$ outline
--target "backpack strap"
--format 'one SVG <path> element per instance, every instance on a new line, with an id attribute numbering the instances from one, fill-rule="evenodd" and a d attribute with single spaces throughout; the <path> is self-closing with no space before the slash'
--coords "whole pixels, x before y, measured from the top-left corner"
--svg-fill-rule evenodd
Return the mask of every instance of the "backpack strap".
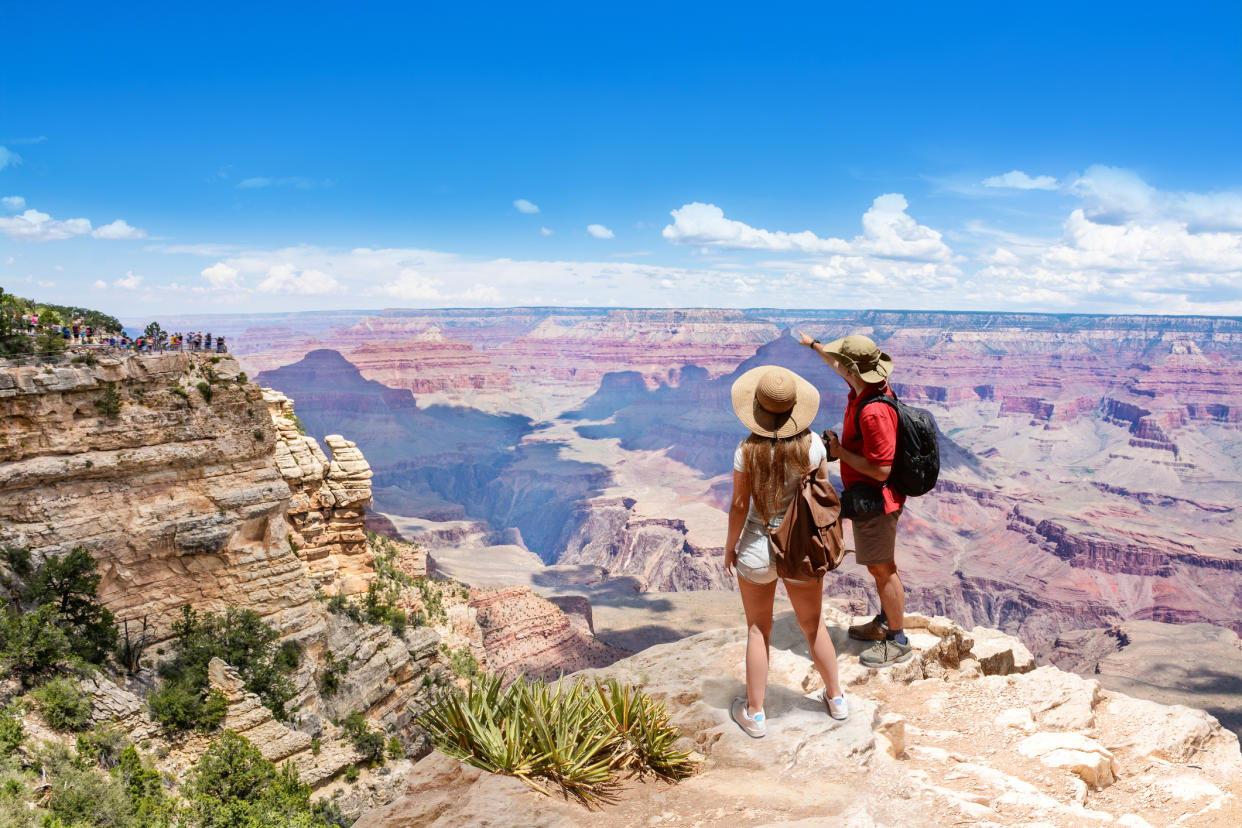
<path id="1" fill-rule="evenodd" d="M 860 423 L 860 419 L 862 411 L 867 405 L 877 401 L 884 402 L 896 412 L 900 414 L 896 404 L 897 400 L 895 393 L 890 397 L 888 392 L 892 389 L 887 389 L 885 392 L 869 397 L 861 401 L 856 408 L 855 417 L 855 433 L 862 439 Z"/>

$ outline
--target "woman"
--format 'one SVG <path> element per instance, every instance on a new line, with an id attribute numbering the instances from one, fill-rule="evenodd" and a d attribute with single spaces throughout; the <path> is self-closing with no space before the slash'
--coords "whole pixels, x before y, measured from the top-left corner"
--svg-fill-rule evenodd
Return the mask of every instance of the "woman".
<path id="1" fill-rule="evenodd" d="M 818 409 L 820 395 L 805 379 L 779 366 L 762 366 L 744 373 L 733 385 L 732 400 L 736 415 L 752 433 L 736 448 L 724 570 L 732 576 L 735 570 L 747 621 L 746 670 L 747 697 L 734 699 L 731 716 L 746 734 L 758 739 L 767 733 L 763 707 L 777 573 L 769 552 L 768 530 L 779 525 L 803 475 L 828 456 L 821 439 L 809 430 Z M 823 699 L 831 718 L 844 720 L 849 711 L 839 682 L 835 650 L 822 619 L 822 577 L 806 581 L 783 579 L 800 627 L 809 644 L 811 657 L 825 684 Z"/>

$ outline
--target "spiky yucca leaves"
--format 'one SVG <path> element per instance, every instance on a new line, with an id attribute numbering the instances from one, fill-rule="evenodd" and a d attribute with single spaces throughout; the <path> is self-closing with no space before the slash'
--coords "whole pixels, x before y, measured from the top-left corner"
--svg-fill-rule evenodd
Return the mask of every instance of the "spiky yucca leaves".
<path id="1" fill-rule="evenodd" d="M 486 674 L 473 678 L 465 690 L 453 688 L 439 695 L 419 718 L 435 746 L 446 754 L 487 771 L 517 776 L 539 791 L 549 793 L 537 779 L 549 782 L 588 805 L 611 800 L 619 776 L 652 773 L 670 780 L 686 777 L 695 769 L 687 754 L 672 747 L 680 735 L 669 723 L 665 707 L 641 692 L 611 679 L 598 685 L 580 679 L 570 684 L 518 679 L 505 689 L 500 676 Z"/>

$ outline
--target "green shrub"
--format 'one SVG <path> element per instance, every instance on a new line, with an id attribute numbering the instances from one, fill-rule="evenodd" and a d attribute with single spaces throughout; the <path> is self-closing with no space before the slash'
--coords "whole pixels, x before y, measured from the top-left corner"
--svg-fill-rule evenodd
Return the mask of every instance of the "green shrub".
<path id="1" fill-rule="evenodd" d="M 117 767 L 120 762 L 122 753 L 129 744 L 125 733 L 115 726 L 109 724 L 95 726 L 77 736 L 76 749 L 79 756 L 106 769 Z"/>
<path id="2" fill-rule="evenodd" d="M 59 625 L 60 617 L 53 605 L 42 605 L 32 612 L 20 614 L 7 607 L 0 614 L 0 672 L 17 677 L 24 688 L 30 688 L 41 679 L 61 672 L 69 667 L 72 657 L 70 641 Z"/>
<path id="3" fill-rule="evenodd" d="M 346 770 L 344 774 L 345 781 L 351 784 L 357 781 L 360 775 L 359 768 L 355 765 L 351 765 Z"/>
<path id="4" fill-rule="evenodd" d="M 210 404 L 214 393 L 210 383 L 201 380 L 196 386 L 206 403 Z"/>
<path id="5" fill-rule="evenodd" d="M 394 634 L 398 636 L 402 636 L 406 629 L 408 621 L 406 612 L 399 609 L 393 609 L 389 614 L 389 624 Z"/>
<path id="6" fill-rule="evenodd" d="M 320 737 L 313 737 L 311 745 L 311 749 L 312 755 L 317 755 L 320 753 L 322 745 L 322 741 Z"/>
<path id="7" fill-rule="evenodd" d="M 94 353 L 88 352 L 76 355 L 71 359 L 71 363 L 78 364 L 84 364 L 88 366 L 94 366 L 98 364 L 98 360 Z"/>
<path id="8" fill-rule="evenodd" d="M 121 751 L 115 773 L 116 777 L 124 789 L 136 817 L 136 826 L 156 826 L 161 824 L 157 818 L 166 802 L 159 774 L 149 763 L 140 756 L 133 744 L 128 744 Z"/>
<path id="9" fill-rule="evenodd" d="M 277 649 L 274 662 L 277 669 L 283 673 L 290 673 L 296 670 L 301 661 L 302 645 L 296 641 L 289 640 L 281 643 Z"/>
<path id="10" fill-rule="evenodd" d="M 52 679 L 33 690 L 30 694 L 43 718 L 52 729 L 78 731 L 83 730 L 89 723 L 91 711 L 90 697 L 82 689 L 78 681 L 65 677 Z"/>
<path id="11" fill-rule="evenodd" d="M 25 734 L 22 719 L 24 709 L 19 701 L 14 700 L 0 709 L 0 760 L 10 755 L 24 742 Z"/>
<path id="12" fill-rule="evenodd" d="M 288 761 L 278 769 L 245 738 L 231 731 L 226 731 L 212 743 L 191 772 L 184 790 L 190 805 L 196 828 L 265 828 L 269 826 L 284 828 L 308 828 L 327 825 L 310 804 L 310 787 L 301 781 L 295 765 Z"/>
<path id="13" fill-rule="evenodd" d="M 465 690 L 452 688 L 436 697 L 419 719 L 437 749 L 468 764 L 493 772 L 514 775 L 546 794 L 548 790 L 540 780 L 586 802 L 608 798 L 615 789 L 619 775 L 652 774 L 672 781 L 694 772 L 687 754 L 673 747 L 680 734 L 670 725 L 664 707 L 642 692 L 610 680 L 598 685 L 579 680 L 571 684 L 529 683 L 521 677 L 504 689 L 501 676 L 483 674 L 472 679 Z"/>
<path id="14" fill-rule="evenodd" d="M 170 388 L 172 393 L 180 397 L 188 402 L 188 394 L 184 388 L 179 385 L 175 385 Z"/>
<path id="15" fill-rule="evenodd" d="M 287 719 L 285 704 L 294 696 L 294 687 L 278 664 L 278 633 L 264 622 L 255 611 L 230 607 L 222 614 L 205 613 L 201 616 L 188 606 L 184 606 L 181 619 L 173 624 L 173 658 L 161 664 L 159 670 L 165 685 L 180 684 L 186 690 L 168 690 L 172 696 L 165 705 L 171 715 L 161 721 L 176 730 L 196 725 L 197 717 L 187 723 L 185 712 L 192 712 L 193 704 L 185 702 L 185 696 L 196 694 L 203 702 L 200 715 L 214 716 L 214 703 L 207 698 L 208 666 L 213 657 L 220 658 L 238 671 L 244 680 L 245 689 L 258 695 L 278 719 Z"/>
<path id="16" fill-rule="evenodd" d="M 133 824 L 133 809 L 124 789 L 113 777 L 93 767 L 85 766 L 74 757 L 66 746 L 55 742 L 44 742 L 36 752 L 42 773 L 47 781 L 47 807 L 51 815 L 67 828 L 81 826 L 96 828 L 130 828 Z M 57 824 L 45 821 L 44 825 Z"/>
<path id="17" fill-rule="evenodd" d="M 104 385 L 104 390 L 100 398 L 94 402 L 95 407 L 99 410 L 100 414 L 107 419 L 116 419 L 120 414 L 122 402 L 120 394 L 117 390 L 114 382 L 106 382 Z"/>
<path id="18" fill-rule="evenodd" d="M 356 711 L 349 714 L 343 722 L 342 726 L 354 747 L 367 761 L 373 764 L 382 764 L 385 744 L 383 733 L 370 727 L 362 713 Z"/>
<path id="19" fill-rule="evenodd" d="M 264 431 L 261 429 L 254 429 L 252 433 L 253 439 L 256 441 L 263 441 L 265 438 Z"/>
<path id="20" fill-rule="evenodd" d="M 78 545 L 63 556 L 50 555 L 26 577 L 18 593 L 18 605 L 28 610 L 36 607 L 53 606 L 57 614 L 56 624 L 67 632 L 72 654 L 89 663 L 103 665 L 116 646 L 118 635 L 113 614 L 97 601 L 97 591 L 101 578 L 97 571 L 97 561 L 84 546 Z"/>
<path id="21" fill-rule="evenodd" d="M 322 695 L 329 696 L 335 694 L 339 686 L 341 676 L 348 670 L 350 659 L 337 660 L 332 652 L 328 651 L 325 657 L 325 661 L 320 673 L 318 686 Z"/>
<path id="22" fill-rule="evenodd" d="M 238 374 L 235 381 L 240 385 L 244 384 L 248 382 L 248 378 L 247 373 L 243 371 Z"/>
<path id="23" fill-rule="evenodd" d="M 394 735 L 390 738 L 385 751 L 387 758 L 394 760 L 400 759 L 404 757 L 404 750 L 398 737 Z"/>
<path id="24" fill-rule="evenodd" d="M 450 659 L 450 666 L 455 675 L 467 678 L 471 678 L 480 672 L 480 666 L 469 646 L 464 646 L 451 652 Z"/>

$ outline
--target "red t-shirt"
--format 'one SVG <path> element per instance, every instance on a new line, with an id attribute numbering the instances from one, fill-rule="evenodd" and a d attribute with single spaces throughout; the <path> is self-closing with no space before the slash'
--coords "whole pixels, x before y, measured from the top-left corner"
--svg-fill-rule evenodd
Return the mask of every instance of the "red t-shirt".
<path id="1" fill-rule="evenodd" d="M 891 466 L 895 458 L 898 432 L 898 414 L 891 406 L 878 402 L 863 407 L 859 422 L 861 434 L 855 432 L 855 413 L 860 400 L 851 389 L 844 415 L 841 444 L 847 449 L 861 455 L 872 464 L 879 466 Z M 843 486 L 847 489 L 856 484 L 880 485 L 876 480 L 854 469 L 842 460 L 840 467 Z M 895 512 L 904 504 L 906 496 L 892 491 L 887 485 L 882 490 L 885 503 L 885 514 Z M 895 396 L 886 385 L 883 392 L 889 396 Z M 875 394 L 868 393 L 867 398 Z"/>

